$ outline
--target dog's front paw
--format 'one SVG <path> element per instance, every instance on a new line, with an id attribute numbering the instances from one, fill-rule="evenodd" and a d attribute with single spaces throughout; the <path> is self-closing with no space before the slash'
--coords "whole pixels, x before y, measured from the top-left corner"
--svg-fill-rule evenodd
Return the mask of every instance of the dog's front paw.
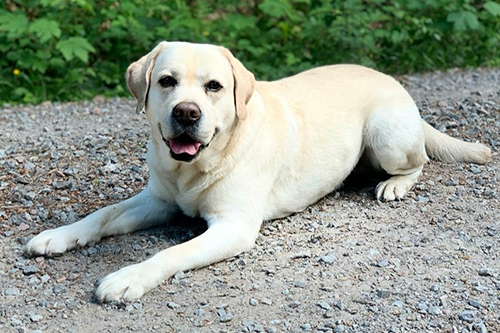
<path id="1" fill-rule="evenodd" d="M 99 301 L 104 302 L 116 301 L 120 300 L 127 301 L 135 300 L 141 298 L 143 294 L 155 287 L 158 283 L 152 279 L 153 272 L 145 267 L 141 264 L 136 264 L 121 269 L 105 277 L 100 281 L 96 291 L 96 296 Z"/>
<path id="2" fill-rule="evenodd" d="M 40 255 L 51 256 L 61 254 L 77 246 L 82 246 L 88 243 L 89 239 L 84 236 L 85 235 L 74 228 L 73 224 L 68 226 L 65 226 L 55 229 L 46 230 L 36 236 L 28 242 L 25 248 L 25 253 L 29 256 L 42 256 Z"/>

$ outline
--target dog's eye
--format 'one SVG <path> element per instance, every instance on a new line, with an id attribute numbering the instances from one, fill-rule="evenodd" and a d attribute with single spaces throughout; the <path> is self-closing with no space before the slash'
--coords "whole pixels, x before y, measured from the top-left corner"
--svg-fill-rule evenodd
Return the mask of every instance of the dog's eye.
<path id="1" fill-rule="evenodd" d="M 206 90 L 213 92 L 216 92 L 222 89 L 222 85 L 218 82 L 214 80 L 210 80 L 205 86 Z"/>
<path id="2" fill-rule="evenodd" d="M 158 81 L 161 86 L 166 88 L 171 87 L 173 87 L 177 85 L 177 80 L 171 76 L 164 76 Z"/>

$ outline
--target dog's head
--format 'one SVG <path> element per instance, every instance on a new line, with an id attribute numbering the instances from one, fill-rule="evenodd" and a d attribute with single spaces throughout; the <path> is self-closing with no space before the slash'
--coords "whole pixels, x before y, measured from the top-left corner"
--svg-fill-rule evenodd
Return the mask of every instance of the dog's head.
<path id="1" fill-rule="evenodd" d="M 212 142 L 218 138 L 219 134 L 229 132 L 236 121 L 245 119 L 247 112 L 246 105 L 253 93 L 255 80 L 253 75 L 225 48 L 206 44 L 193 44 L 181 42 L 162 42 L 148 54 L 128 67 L 126 75 L 128 88 L 137 100 L 136 112 L 140 112 L 144 108 L 152 129 L 153 140 L 162 141 L 169 147 L 171 157 L 177 161 L 191 162 L 198 158 L 204 148 L 208 148 Z"/>

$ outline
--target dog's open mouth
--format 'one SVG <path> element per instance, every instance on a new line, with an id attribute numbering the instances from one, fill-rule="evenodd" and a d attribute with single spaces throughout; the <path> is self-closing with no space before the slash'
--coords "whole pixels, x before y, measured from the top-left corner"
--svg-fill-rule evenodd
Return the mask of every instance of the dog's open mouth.
<path id="1" fill-rule="evenodd" d="M 173 159 L 185 162 L 189 162 L 193 160 L 197 157 L 199 152 L 206 147 L 202 143 L 194 139 L 188 134 L 184 133 L 174 138 L 166 139 L 163 135 L 160 125 L 159 127 L 164 143 L 170 148 L 170 153 Z"/>
<path id="2" fill-rule="evenodd" d="M 194 139 L 190 136 L 185 133 L 175 138 L 169 139 L 167 143 L 171 150 L 175 154 L 186 154 L 194 156 L 198 153 L 202 144 Z"/>

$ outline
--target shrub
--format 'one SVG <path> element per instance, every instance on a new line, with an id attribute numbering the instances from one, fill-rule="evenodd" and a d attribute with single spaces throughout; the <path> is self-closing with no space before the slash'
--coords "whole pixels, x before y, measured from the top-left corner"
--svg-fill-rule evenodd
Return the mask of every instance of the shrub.
<path id="1" fill-rule="evenodd" d="M 176 1 L 132 0 L 7 0 L 0 10 L 0 103 L 36 103 L 46 100 L 70 100 L 90 98 L 98 94 L 108 96 L 127 95 L 123 75 L 127 65 L 149 51 L 161 40 L 182 40 L 226 45 L 261 79 L 273 79 L 315 66 L 336 63 L 358 63 L 391 73 L 406 73 L 454 67 L 500 66 L 500 4 L 494 1 L 452 0 L 261 0 L 245 2 L 233 0 Z"/>

